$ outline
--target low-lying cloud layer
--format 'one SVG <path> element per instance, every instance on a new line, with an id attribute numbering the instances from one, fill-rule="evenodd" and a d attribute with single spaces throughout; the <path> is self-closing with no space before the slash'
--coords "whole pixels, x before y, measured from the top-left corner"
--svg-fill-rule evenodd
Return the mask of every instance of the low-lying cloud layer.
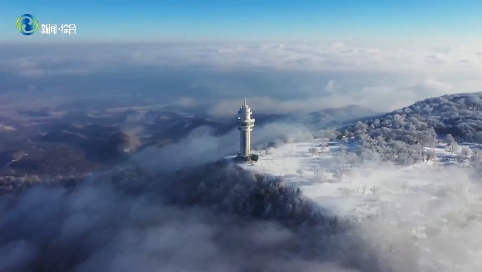
<path id="1" fill-rule="evenodd" d="M 0 44 L 0 74 L 3 84 L 0 92 L 4 95 L 28 96 L 42 98 L 46 96 L 70 98 L 108 96 L 143 95 L 156 98 L 165 103 L 206 100 L 216 101 L 228 99 L 255 98 L 268 103 L 266 110 L 282 113 L 287 112 L 314 110 L 329 106 L 340 106 L 348 104 L 357 104 L 379 110 L 392 110 L 427 97 L 450 93 L 482 91 L 482 56 L 475 48 L 451 47 L 428 50 L 424 49 L 372 48 L 335 43 L 306 45 L 292 44 L 221 44 L 204 45 L 182 44 L 163 44 L 157 45 L 135 44 L 105 45 L 98 44 L 82 45 L 40 45 L 34 46 Z M 214 110 L 213 114 L 223 113 L 221 104 Z"/>
<path id="2" fill-rule="evenodd" d="M 0 196 L 0 271 L 192 271 L 298 271 L 369 272 L 456 271 L 473 272 L 480 271 L 480 265 L 481 190 L 480 185 L 467 169 L 445 169 L 433 170 L 414 168 L 407 171 L 398 167 L 376 163 L 366 168 L 370 176 L 353 173 L 351 179 L 361 183 L 375 184 L 381 188 L 395 188 L 408 179 L 410 194 L 386 198 L 381 190 L 372 199 L 380 208 L 377 216 L 358 222 L 336 216 L 332 212 L 314 204 L 292 189 L 281 187 L 277 178 L 257 176 L 232 165 L 208 163 L 214 159 L 210 154 L 229 152 L 224 144 L 231 136 L 216 138 L 202 128 L 180 143 L 170 148 L 139 154 L 138 161 L 144 158 L 151 163 L 140 170 L 132 169 L 122 174 L 99 174 L 70 189 L 59 187 L 35 187 L 18 194 Z M 264 137 L 276 138 L 276 132 L 268 136 L 273 127 L 265 127 Z M 301 141 L 308 136 L 302 133 L 290 137 Z"/>
<path id="3" fill-rule="evenodd" d="M 238 145 L 234 144 L 239 140 L 239 132 L 236 128 L 221 136 L 215 136 L 212 129 L 208 127 L 201 127 L 192 131 L 190 135 L 176 143 L 167 146 L 160 151 L 157 147 L 147 148 L 133 156 L 133 160 L 141 164 L 154 171 L 178 170 L 184 167 L 192 167 L 201 165 L 209 162 L 216 161 L 223 157 L 232 155 L 238 152 Z M 253 133 L 251 141 L 254 149 L 263 150 L 269 146 L 273 146 L 284 142 L 305 141 L 313 138 L 310 132 L 302 125 L 298 125 L 279 123 L 272 123 L 256 128 L 256 133 Z M 159 161 L 165 162 L 167 163 L 159 163 Z"/>

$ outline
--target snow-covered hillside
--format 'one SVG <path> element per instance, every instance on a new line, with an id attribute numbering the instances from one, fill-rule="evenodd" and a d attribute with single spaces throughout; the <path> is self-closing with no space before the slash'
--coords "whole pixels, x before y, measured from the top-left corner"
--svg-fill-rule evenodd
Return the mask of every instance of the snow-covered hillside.
<path id="1" fill-rule="evenodd" d="M 387 162 L 367 161 L 361 164 L 351 164 L 350 156 L 357 156 L 348 150 L 352 147 L 336 142 L 327 143 L 321 140 L 313 140 L 309 142 L 287 144 L 259 152 L 262 155 L 257 163 L 241 165 L 248 170 L 284 177 L 286 185 L 298 188 L 309 198 L 328 214 L 353 222 L 365 222 L 358 227 L 369 236 L 375 235 L 380 247 L 387 250 L 382 252 L 389 258 L 394 254 L 408 254 L 403 243 L 414 243 L 419 250 L 419 258 L 418 271 L 482 271 L 482 195 L 480 186 L 472 180 L 472 170 L 467 158 L 447 150 L 447 146 L 441 145 L 430 150 L 435 152 L 436 157 L 431 160 L 417 163 L 407 166 L 402 166 Z"/>
<path id="2" fill-rule="evenodd" d="M 366 124 L 370 135 L 376 134 L 380 134 L 379 129 L 385 130 L 385 135 L 391 131 L 389 134 L 406 131 L 426 133 L 433 129 L 439 135 L 443 135 L 450 134 L 461 141 L 465 141 L 482 143 L 482 92 L 474 93 L 461 93 L 429 98 L 418 102 L 410 106 L 371 118 L 360 118 L 361 123 Z M 355 124 L 351 124 L 346 127 L 347 131 L 355 132 L 357 129 Z"/>

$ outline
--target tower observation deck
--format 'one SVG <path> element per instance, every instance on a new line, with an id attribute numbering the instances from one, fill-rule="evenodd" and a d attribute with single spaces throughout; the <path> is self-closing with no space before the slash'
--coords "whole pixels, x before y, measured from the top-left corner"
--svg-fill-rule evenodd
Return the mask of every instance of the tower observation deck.
<path id="1" fill-rule="evenodd" d="M 247 105 L 246 98 L 243 104 L 240 108 L 238 112 L 238 118 L 237 116 L 238 124 L 238 129 L 240 133 L 240 143 L 239 152 L 236 158 L 239 161 L 258 161 L 258 155 L 252 154 L 250 149 L 251 147 L 251 131 L 253 130 L 255 119 L 251 118 L 252 113 L 251 108 Z"/>

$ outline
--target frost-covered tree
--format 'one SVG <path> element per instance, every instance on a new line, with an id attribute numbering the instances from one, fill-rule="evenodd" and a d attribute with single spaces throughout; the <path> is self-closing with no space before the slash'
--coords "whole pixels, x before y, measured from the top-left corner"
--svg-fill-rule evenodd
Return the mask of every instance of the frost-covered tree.
<path id="1" fill-rule="evenodd" d="M 422 146 L 423 147 L 427 147 L 434 148 L 437 141 L 437 135 L 434 129 L 432 128 L 430 128 L 420 132 L 420 143 Z"/>
<path id="2" fill-rule="evenodd" d="M 341 139 L 341 143 L 344 145 L 348 143 L 348 137 L 344 136 L 346 137 L 342 137 Z"/>
<path id="3" fill-rule="evenodd" d="M 322 183 L 327 182 L 328 179 L 326 174 L 324 170 L 325 169 L 320 168 L 316 173 L 313 179 L 315 182 Z"/>
<path id="4" fill-rule="evenodd" d="M 480 150 L 477 150 L 473 151 L 473 153 L 471 157 L 471 161 L 475 160 L 476 161 L 482 161 L 482 151 Z"/>
<path id="5" fill-rule="evenodd" d="M 456 141 L 460 141 L 482 143 L 482 107 L 480 101 L 482 101 L 482 92 L 476 93 L 468 93 L 448 95 L 441 97 L 427 99 L 416 103 L 410 106 L 373 119 L 364 119 L 361 123 L 365 124 L 367 128 L 366 134 L 373 138 L 377 137 L 379 133 L 388 141 L 396 138 L 399 131 L 406 131 L 412 136 L 415 143 L 419 140 L 421 140 L 417 133 L 432 129 L 440 135 L 452 134 Z M 347 130 L 346 135 L 350 132 L 356 135 L 361 125 L 356 123 L 346 128 L 342 128 Z M 407 134 L 402 136 L 407 139 Z M 406 141 L 409 145 L 413 143 Z"/>
<path id="6" fill-rule="evenodd" d="M 467 159 L 471 159 L 470 158 L 472 154 L 472 150 L 469 147 L 463 146 L 460 150 L 459 156 L 459 160 L 462 161 Z"/>
<path id="7" fill-rule="evenodd" d="M 335 156 L 334 160 L 336 169 L 342 174 L 347 172 L 350 168 L 350 165 L 348 161 L 347 160 L 349 157 L 349 155 L 345 154 L 340 154 L 336 156 Z M 353 152 L 352 155 L 354 155 Z"/>
<path id="8" fill-rule="evenodd" d="M 304 171 L 302 168 L 300 168 L 295 172 L 298 174 L 302 177 L 303 177 Z"/>
<path id="9" fill-rule="evenodd" d="M 356 122 L 354 129 L 355 136 L 361 137 L 360 136 L 360 135 L 364 135 L 367 131 L 368 127 L 368 125 L 362 122 L 358 121 L 359 122 Z"/>
<path id="10" fill-rule="evenodd" d="M 396 128 L 400 128 L 404 126 L 405 124 L 405 117 L 402 115 L 396 114 L 393 116 L 393 120 L 392 122 L 394 127 Z"/>
<path id="11" fill-rule="evenodd" d="M 447 145 L 451 145 L 456 142 L 454 138 L 451 134 L 447 134 L 445 138 L 445 140 L 447 144 Z"/>
<path id="12" fill-rule="evenodd" d="M 471 163 L 469 164 L 475 168 L 480 169 L 480 166 L 482 166 L 482 152 L 479 150 L 475 150 L 470 158 L 469 162 Z"/>
<path id="13" fill-rule="evenodd" d="M 458 152 L 460 150 L 460 146 L 456 143 L 458 142 L 453 141 L 449 146 L 448 144 L 448 148 L 447 150 L 452 154 Z"/>

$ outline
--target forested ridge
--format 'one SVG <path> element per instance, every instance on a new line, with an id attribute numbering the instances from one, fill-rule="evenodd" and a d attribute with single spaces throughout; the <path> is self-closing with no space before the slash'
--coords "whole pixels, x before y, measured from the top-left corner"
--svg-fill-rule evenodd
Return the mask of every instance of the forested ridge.
<path id="1" fill-rule="evenodd" d="M 373 128 L 380 128 L 384 127 L 393 129 L 420 130 L 421 127 L 432 127 L 439 136 L 444 136 L 451 133 L 458 141 L 482 143 L 482 91 L 475 93 L 463 93 L 430 98 L 420 101 L 412 105 L 392 112 L 380 117 L 367 120 L 363 122 Z"/>
<path id="2" fill-rule="evenodd" d="M 458 154 L 461 161 L 469 159 L 479 161 L 479 151 L 473 152 L 466 145 L 470 143 L 482 143 L 482 92 L 476 93 L 465 93 L 429 98 L 404 108 L 382 115 L 360 120 L 333 130 L 321 130 L 314 136 L 340 139 L 345 142 L 354 141 L 358 142 L 356 150 L 359 159 L 364 159 L 376 157 L 386 160 L 395 161 L 401 164 L 411 164 L 418 161 L 429 160 L 435 157 L 433 150 L 437 145 L 446 144 L 447 151 Z"/>

